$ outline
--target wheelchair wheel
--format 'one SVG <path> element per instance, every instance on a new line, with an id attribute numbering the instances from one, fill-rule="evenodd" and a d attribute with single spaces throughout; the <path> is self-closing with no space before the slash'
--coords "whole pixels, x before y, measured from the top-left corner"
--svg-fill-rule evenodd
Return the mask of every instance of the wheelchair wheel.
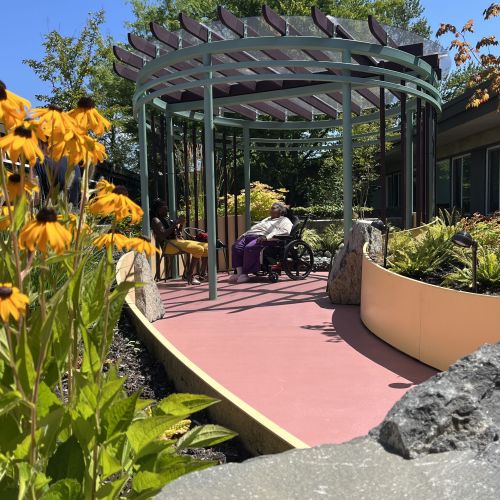
<path id="1" fill-rule="evenodd" d="M 275 283 L 279 281 L 279 274 L 276 272 L 271 272 L 268 274 L 268 278 L 271 283 Z"/>
<path id="2" fill-rule="evenodd" d="M 313 252 L 310 246 L 302 240 L 294 240 L 287 245 L 284 250 L 283 269 L 289 278 L 293 280 L 298 280 L 305 279 L 311 272 L 313 268 L 314 260 Z"/>

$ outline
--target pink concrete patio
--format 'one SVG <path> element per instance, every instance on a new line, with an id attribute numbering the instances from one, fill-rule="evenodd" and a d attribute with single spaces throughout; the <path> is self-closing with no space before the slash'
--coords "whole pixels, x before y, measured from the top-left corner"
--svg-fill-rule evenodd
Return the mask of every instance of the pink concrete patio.
<path id="1" fill-rule="evenodd" d="M 303 281 L 292 281 L 285 277 L 274 285 L 266 281 L 235 285 L 227 284 L 227 276 L 220 275 L 219 301 L 208 301 L 207 286 L 188 287 L 182 282 L 172 282 L 160 286 L 167 311 L 166 319 L 155 322 L 155 327 L 184 354 L 225 387 L 286 430 L 310 445 L 342 442 L 363 434 L 380 422 L 390 408 L 412 385 L 420 383 L 434 374 L 434 370 L 403 354 L 372 335 L 360 322 L 358 306 L 332 306 L 325 293 L 326 274 L 318 273 Z"/>

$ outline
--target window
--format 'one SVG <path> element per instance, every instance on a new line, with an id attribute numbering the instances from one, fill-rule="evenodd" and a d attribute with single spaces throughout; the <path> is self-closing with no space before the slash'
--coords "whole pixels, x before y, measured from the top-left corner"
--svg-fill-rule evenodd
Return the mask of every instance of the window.
<path id="1" fill-rule="evenodd" d="M 500 146 L 495 147 L 487 150 L 487 212 L 492 213 L 500 210 Z"/>
<path id="2" fill-rule="evenodd" d="M 452 205 L 465 214 L 469 214 L 471 209 L 471 155 L 468 155 L 452 159 Z"/>
<path id="3" fill-rule="evenodd" d="M 386 191 L 387 195 L 386 206 L 389 208 L 400 208 L 400 183 L 401 175 L 399 172 L 395 172 L 386 176 Z"/>
<path id="4" fill-rule="evenodd" d="M 444 208 L 449 209 L 451 206 L 451 181 L 450 160 L 448 159 L 437 161 L 436 168 L 436 205 L 439 210 Z"/>

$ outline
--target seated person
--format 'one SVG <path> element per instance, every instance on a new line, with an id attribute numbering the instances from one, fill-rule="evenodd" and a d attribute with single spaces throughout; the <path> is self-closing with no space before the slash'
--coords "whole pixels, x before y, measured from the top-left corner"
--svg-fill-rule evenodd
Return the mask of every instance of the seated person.
<path id="1" fill-rule="evenodd" d="M 191 261 L 187 276 L 188 283 L 194 285 L 199 285 L 200 281 L 194 275 L 197 266 L 201 258 L 201 263 L 200 278 L 205 278 L 207 267 L 208 245 L 209 244 L 190 240 L 184 240 L 182 237 L 182 227 L 185 223 L 185 219 L 182 215 L 174 222 L 168 219 L 168 206 L 163 200 L 158 199 L 153 202 L 151 214 L 151 225 L 153 233 L 157 242 L 161 245 L 163 253 L 170 255 L 175 255 L 184 252 L 191 255 Z"/>
<path id="2" fill-rule="evenodd" d="M 285 216 L 287 209 L 284 203 L 278 202 L 272 204 L 270 211 L 270 217 L 265 218 L 260 222 L 252 226 L 249 230 L 242 234 L 232 247 L 232 264 L 236 268 L 237 274 L 230 277 L 229 281 L 232 283 L 243 283 L 249 280 L 248 273 L 257 273 L 260 269 L 260 253 L 264 246 L 275 236 L 284 236 L 289 235 L 293 225 L 291 221 Z"/>

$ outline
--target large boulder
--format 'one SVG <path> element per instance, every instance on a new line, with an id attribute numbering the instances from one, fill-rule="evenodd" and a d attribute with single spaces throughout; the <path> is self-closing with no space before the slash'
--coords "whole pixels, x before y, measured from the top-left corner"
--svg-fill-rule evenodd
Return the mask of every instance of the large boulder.
<path id="1" fill-rule="evenodd" d="M 149 263 L 144 254 L 141 253 L 136 255 L 134 267 L 134 281 L 145 284 L 141 287 L 136 289 L 135 294 L 135 301 L 138 308 L 146 317 L 150 323 L 164 317 L 165 309 Z"/>
<path id="2" fill-rule="evenodd" d="M 272 500 L 314 498 L 387 500 L 406 498 L 416 500 L 432 498 L 470 500 L 498 500 L 500 488 L 500 344 L 483 346 L 479 351 L 459 361 L 446 372 L 439 374 L 409 391 L 389 412 L 383 422 L 366 436 L 338 445 L 327 445 L 252 459 L 240 464 L 229 464 L 184 476 L 168 485 L 157 498 L 164 499 L 261 499 Z"/>
<path id="3" fill-rule="evenodd" d="M 359 305 L 361 297 L 361 282 L 363 247 L 368 242 L 368 253 L 374 258 L 380 257 L 382 250 L 382 236 L 381 232 L 371 226 L 371 220 L 355 220 L 346 243 L 340 247 L 333 261 L 329 275 L 327 288 L 329 296 L 332 302 L 336 304 L 344 304 Z"/>
<path id="4" fill-rule="evenodd" d="M 491 444 L 497 448 L 500 437 L 500 344 L 484 346 L 473 354 L 463 358 L 450 367 L 448 371 L 439 374 L 409 391 L 392 408 L 380 426 L 372 431 L 371 435 L 390 450 L 406 458 L 414 458 L 422 455 L 457 450 L 471 450 L 484 453 Z M 495 457 L 500 467 L 500 457 L 497 452 L 492 452 L 491 457 Z"/>

